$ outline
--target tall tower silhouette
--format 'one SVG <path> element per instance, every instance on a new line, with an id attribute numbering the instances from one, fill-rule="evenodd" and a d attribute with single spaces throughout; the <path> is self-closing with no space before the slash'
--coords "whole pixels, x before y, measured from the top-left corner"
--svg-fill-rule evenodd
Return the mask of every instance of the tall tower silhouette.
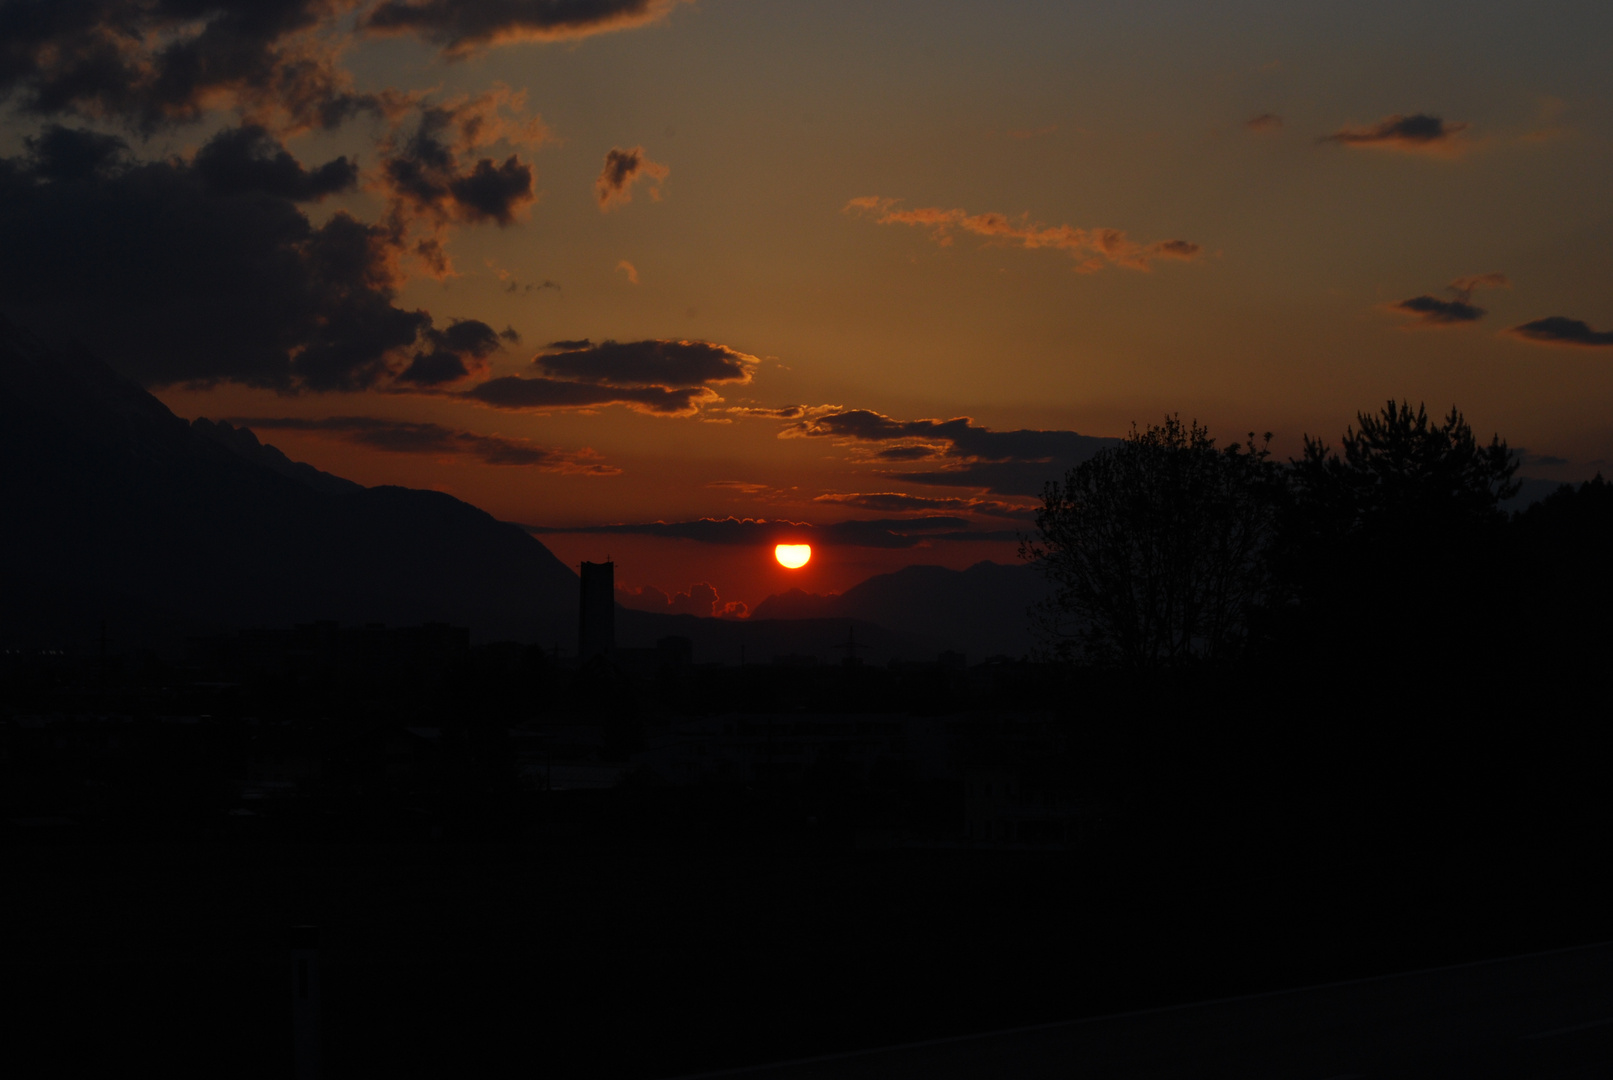
<path id="1" fill-rule="evenodd" d="M 583 663 L 598 655 L 610 653 L 614 647 L 614 562 L 607 561 L 602 563 L 582 562 L 581 567 L 578 662 Z"/>

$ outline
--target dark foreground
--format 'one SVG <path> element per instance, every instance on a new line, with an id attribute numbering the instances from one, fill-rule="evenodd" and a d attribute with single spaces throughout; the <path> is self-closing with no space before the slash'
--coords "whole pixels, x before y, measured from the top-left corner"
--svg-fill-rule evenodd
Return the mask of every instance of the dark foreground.
<path id="1" fill-rule="evenodd" d="M 1086 1076 L 1292 1078 L 1377 1078 L 1446 1076 L 1512 1078 L 1606 1077 L 1613 1068 L 1613 943 L 1298 990 L 821 1058 L 720 1074 L 757 1080 L 810 1080 L 821 1077 L 920 1077 L 953 1080 L 1006 1076 L 1030 1080 Z"/>
<path id="2" fill-rule="evenodd" d="M 1 945 L 7 967 L 6 1054 L 12 1076 L 81 1075 L 104 1070 L 177 1076 L 291 1076 L 291 984 L 285 929 L 294 922 L 321 925 L 325 1076 L 675 1076 L 1125 1012 L 1597 942 L 1613 937 L 1613 902 L 1600 857 L 1540 840 L 1508 849 L 1310 856 L 1303 847 L 1238 854 L 1235 845 L 1189 851 L 1163 840 L 1146 851 L 845 850 L 753 846 L 556 849 L 521 844 L 7 844 Z M 1612 1016 L 1607 980 L 1572 964 L 1528 968 L 1509 985 L 1500 972 L 1393 984 L 1369 1001 L 1342 990 L 1055 1030 L 1060 1074 L 1079 1074 L 1068 1055 L 1087 1056 L 1094 1076 L 1171 1075 L 1185 1062 L 1199 1075 L 1259 1076 L 1412 1075 L 1431 1062 L 1457 1061 L 1463 1075 L 1523 1075 L 1563 1047 L 1608 1048 L 1606 1027 L 1521 1042 L 1522 1037 Z M 1037 1075 L 1005 1056 L 993 1075 Z M 1609 967 L 1605 949 L 1583 963 Z"/>

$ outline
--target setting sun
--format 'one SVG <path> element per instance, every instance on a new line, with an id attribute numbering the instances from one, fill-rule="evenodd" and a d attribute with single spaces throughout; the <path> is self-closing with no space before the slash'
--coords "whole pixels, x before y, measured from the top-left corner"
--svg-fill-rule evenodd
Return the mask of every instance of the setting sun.
<path id="1" fill-rule="evenodd" d="M 780 544 L 775 547 L 775 557 L 780 564 L 789 569 L 797 569 L 805 565 L 810 560 L 812 552 L 810 545 L 802 544 Z"/>

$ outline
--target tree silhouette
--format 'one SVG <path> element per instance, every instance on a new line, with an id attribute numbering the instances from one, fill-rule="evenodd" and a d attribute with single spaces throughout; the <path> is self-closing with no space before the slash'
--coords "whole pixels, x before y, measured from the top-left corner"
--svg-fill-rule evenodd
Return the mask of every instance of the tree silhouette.
<path id="1" fill-rule="evenodd" d="M 1204 427 L 1168 415 L 1163 425 L 1133 430 L 1119 445 L 1102 451 L 1047 486 L 1035 522 L 1036 536 L 1022 538 L 1020 557 L 1038 562 L 1054 588 L 1052 597 L 1034 610 L 1033 619 L 1046 648 L 1055 656 L 1132 668 L 1152 668 L 1198 660 L 1222 661 L 1238 653 L 1245 639 L 1249 609 L 1263 600 L 1267 578 L 1265 559 L 1272 535 L 1279 473 L 1264 443 L 1233 444 L 1218 450 Z"/>
<path id="2" fill-rule="evenodd" d="M 1282 607 L 1273 623 L 1277 646 L 1290 652 L 1301 644 L 1312 654 L 1429 673 L 1464 659 L 1474 626 L 1489 625 L 1502 566 L 1506 516 L 1499 503 L 1517 493 L 1516 458 L 1499 436 L 1480 444 L 1460 411 L 1453 407 L 1441 423 L 1430 418 L 1426 408 L 1390 399 L 1378 414 L 1360 413 L 1343 438 L 1341 455 L 1321 439 L 1305 436 L 1304 451 L 1288 471 L 1287 497 L 1273 559 Z"/>

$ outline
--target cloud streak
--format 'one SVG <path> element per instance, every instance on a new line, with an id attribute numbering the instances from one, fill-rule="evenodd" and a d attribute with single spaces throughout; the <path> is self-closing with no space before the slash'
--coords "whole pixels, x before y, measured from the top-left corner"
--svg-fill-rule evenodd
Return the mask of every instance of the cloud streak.
<path id="1" fill-rule="evenodd" d="M 877 224 L 898 224 L 923 228 L 941 246 L 951 246 L 957 233 L 979 236 L 989 243 L 1031 250 L 1048 249 L 1062 251 L 1076 259 L 1079 272 L 1094 272 L 1112 264 L 1146 272 L 1159 260 L 1192 261 L 1203 252 L 1199 244 L 1177 239 L 1142 244 L 1130 240 L 1124 231 L 1109 228 L 1083 229 L 1067 225 L 1047 226 L 1030 220 L 1027 214 L 1015 219 L 999 213 L 970 214 L 967 210 L 932 207 L 901 209 L 900 199 L 866 196 L 851 199 L 842 210 L 873 218 Z"/>
<path id="2" fill-rule="evenodd" d="M 1397 114 L 1386 117 L 1374 124 L 1362 127 L 1344 127 L 1322 138 L 1321 142 L 1330 142 L 1350 147 L 1383 149 L 1404 152 L 1454 156 L 1464 147 L 1460 136 L 1470 127 L 1465 123 L 1448 123 L 1440 117 L 1418 113 L 1409 115 Z"/>
<path id="3" fill-rule="evenodd" d="M 233 423 L 257 431 L 274 430 L 316 433 L 385 452 L 427 455 L 447 459 L 470 459 L 486 465 L 528 467 L 543 471 L 595 475 L 615 475 L 621 470 L 599 462 L 593 450 L 568 451 L 539 446 L 527 440 L 468 432 L 429 422 L 413 422 L 363 416 L 337 416 L 317 419 L 253 417 L 233 418 Z"/>
<path id="4" fill-rule="evenodd" d="M 666 19 L 682 0 L 449 0 L 384 0 L 362 23 L 370 33 L 408 33 L 440 46 L 449 56 L 461 56 L 485 47 L 512 43 L 569 40 L 642 26 Z"/>
<path id="5" fill-rule="evenodd" d="M 707 404 L 721 400 L 712 386 L 749 383 L 759 359 L 715 342 L 681 340 L 605 341 L 597 344 L 585 339 L 555 342 L 533 359 L 534 376 L 502 376 L 465 391 L 463 396 L 485 406 L 509 410 L 542 411 L 624 405 L 636 411 L 657 416 L 692 416 Z"/>

